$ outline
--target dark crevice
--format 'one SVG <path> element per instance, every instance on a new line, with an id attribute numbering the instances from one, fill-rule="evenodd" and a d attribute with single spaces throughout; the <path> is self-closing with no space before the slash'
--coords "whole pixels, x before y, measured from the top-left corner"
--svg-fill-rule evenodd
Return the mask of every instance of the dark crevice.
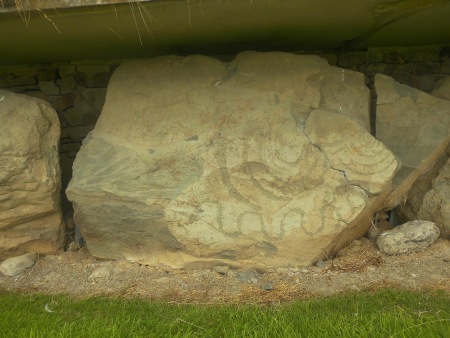
<path id="1" fill-rule="evenodd" d="M 376 117 L 377 99 L 377 95 L 374 84 L 374 79 L 375 79 L 374 75 L 369 75 L 365 73 L 364 75 L 365 77 L 365 82 L 370 91 L 369 113 L 370 131 L 372 136 L 376 137 Z"/>

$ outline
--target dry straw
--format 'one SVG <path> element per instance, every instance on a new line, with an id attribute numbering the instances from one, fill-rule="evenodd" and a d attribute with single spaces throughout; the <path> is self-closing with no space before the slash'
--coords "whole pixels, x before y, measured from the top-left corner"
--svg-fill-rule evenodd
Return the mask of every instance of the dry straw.
<path id="1" fill-rule="evenodd" d="M 9 12 L 17 12 L 27 27 L 28 25 L 33 11 L 37 12 L 44 18 L 49 21 L 56 30 L 61 34 L 61 32 L 53 20 L 47 15 L 45 11 L 51 10 L 56 12 L 58 8 L 81 6 L 104 5 L 108 5 L 112 6 L 117 20 L 118 15 L 114 4 L 124 3 L 128 3 L 136 28 L 139 39 L 141 45 L 143 45 L 139 22 L 144 25 L 145 29 L 154 41 L 155 40 L 154 36 L 149 26 L 156 24 L 160 29 L 166 30 L 142 3 L 145 2 L 150 2 L 153 0 L 79 0 L 75 1 L 63 0 L 0 0 L 0 11 Z M 120 38 L 123 39 L 120 33 L 120 28 L 118 25 L 117 29 L 107 28 Z M 190 4 L 188 0 L 189 14 L 189 25 L 190 23 Z"/>

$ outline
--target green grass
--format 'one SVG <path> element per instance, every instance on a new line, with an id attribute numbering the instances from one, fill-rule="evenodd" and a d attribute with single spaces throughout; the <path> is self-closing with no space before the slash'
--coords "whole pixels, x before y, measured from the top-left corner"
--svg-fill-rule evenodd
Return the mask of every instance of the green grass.
<path id="1" fill-rule="evenodd" d="M 93 298 L 76 301 L 67 296 L 23 295 L 7 293 L 0 293 L 0 337 L 272 337 L 427 337 L 450 337 L 450 294 L 442 292 L 419 293 L 385 290 L 374 293 L 368 292 L 353 293 L 330 298 L 315 299 L 274 306 L 240 305 L 179 305 L 149 302 L 144 300 L 113 298 Z M 56 312 L 50 313 L 45 311 L 46 304 Z"/>

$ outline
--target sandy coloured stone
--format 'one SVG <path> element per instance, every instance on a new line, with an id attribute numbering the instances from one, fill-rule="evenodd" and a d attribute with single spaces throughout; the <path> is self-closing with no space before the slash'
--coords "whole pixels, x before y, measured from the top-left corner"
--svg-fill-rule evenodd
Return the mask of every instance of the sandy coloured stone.
<path id="1" fill-rule="evenodd" d="M 95 128 L 84 141 L 75 161 L 73 178 L 66 193 L 74 205 L 76 221 L 91 253 L 96 256 L 154 264 L 162 263 L 176 267 L 252 264 L 274 266 L 309 265 L 330 254 L 347 240 L 360 236 L 367 231 L 374 209 L 389 189 L 397 164 L 392 154 L 369 134 L 369 93 L 362 74 L 329 66 L 326 61 L 317 57 L 280 53 L 242 53 L 229 65 L 205 56 L 165 57 L 129 62 L 117 68 L 109 84 L 105 105 Z M 324 135 L 323 129 L 333 134 Z"/>
<path id="2" fill-rule="evenodd" d="M 60 130 L 58 118 L 55 111 L 44 101 L 26 96 L 0 90 L 0 258 L 5 258 L 31 251 L 38 253 L 53 253 L 62 247 L 63 235 L 62 217 L 59 203 L 60 173 L 58 149 Z"/>
<path id="3" fill-rule="evenodd" d="M 23 255 L 9 258 L 3 261 L 0 265 L 0 272 L 7 276 L 13 277 L 19 274 L 28 268 L 32 267 L 35 263 L 37 259 L 37 255 L 34 253 L 28 253 Z"/>
<path id="4" fill-rule="evenodd" d="M 421 207 L 418 211 L 418 217 L 435 222 L 440 229 L 441 236 L 450 240 L 450 158 L 440 170 L 438 176 L 433 180 L 432 187 L 425 195 L 423 198 Z"/>
<path id="5" fill-rule="evenodd" d="M 382 142 L 398 157 L 402 164 L 401 168 L 393 179 L 395 189 L 386 202 L 386 206 L 392 208 L 404 201 L 408 192 L 415 181 L 425 174 L 433 167 L 434 163 L 443 157 L 450 142 L 450 102 L 435 97 L 411 87 L 398 83 L 388 76 L 377 74 L 375 78 L 375 86 L 377 93 L 377 138 Z"/>
<path id="6" fill-rule="evenodd" d="M 391 255 L 419 252 L 430 246 L 440 235 L 439 229 L 434 222 L 418 220 L 414 220 L 395 227 L 394 229 L 385 231 L 377 237 L 377 245 L 382 253 Z"/>
<path id="7" fill-rule="evenodd" d="M 436 84 L 436 85 L 432 92 L 432 95 L 439 98 L 450 101 L 450 76 L 447 76 Z"/>

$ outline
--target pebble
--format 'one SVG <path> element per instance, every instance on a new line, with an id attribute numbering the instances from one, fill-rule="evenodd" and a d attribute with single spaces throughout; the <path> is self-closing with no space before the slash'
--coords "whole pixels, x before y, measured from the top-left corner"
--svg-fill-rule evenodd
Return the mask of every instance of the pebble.
<path id="1" fill-rule="evenodd" d="M 89 275 L 88 279 L 90 280 L 101 279 L 105 279 L 111 276 L 111 271 L 110 267 L 106 266 L 102 266 L 93 270 L 93 272 Z"/>
<path id="2" fill-rule="evenodd" d="M 420 252 L 432 244 L 440 235 L 440 231 L 436 224 L 428 221 L 415 220 L 403 224 L 391 230 L 386 231 L 381 234 L 380 235 L 377 240 L 377 245 L 380 251 L 386 254 L 391 255 L 415 252 Z"/>
<path id="3" fill-rule="evenodd" d="M 222 275 L 227 275 L 230 269 L 228 266 L 224 265 L 215 265 L 217 266 L 212 266 L 211 269 L 212 270 Z"/>
<path id="4" fill-rule="evenodd" d="M 326 263 L 322 260 L 318 260 L 315 265 L 318 267 L 324 267 Z"/>
<path id="5" fill-rule="evenodd" d="M 257 284 L 259 280 L 259 274 L 256 272 L 249 270 L 244 270 L 246 271 L 238 272 L 237 271 L 237 276 L 242 282 L 246 283 Z"/>
<path id="6" fill-rule="evenodd" d="M 272 284 L 270 282 L 266 282 L 265 284 L 264 282 L 263 288 L 264 290 L 269 291 L 273 290 Z"/>

